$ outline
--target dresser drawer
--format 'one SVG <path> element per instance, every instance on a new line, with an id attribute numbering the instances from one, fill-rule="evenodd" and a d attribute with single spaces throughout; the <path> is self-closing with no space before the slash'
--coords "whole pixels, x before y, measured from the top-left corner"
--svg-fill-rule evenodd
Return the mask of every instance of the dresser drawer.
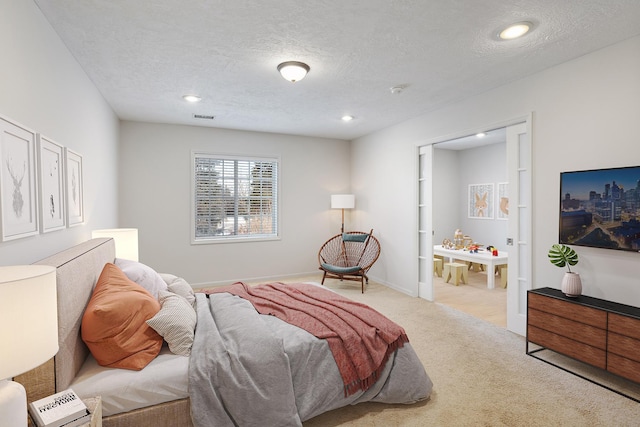
<path id="1" fill-rule="evenodd" d="M 529 324 L 527 327 L 527 340 L 531 342 L 565 355 L 603 369 L 606 369 L 606 350 L 597 348 L 548 331 Z"/>
<path id="2" fill-rule="evenodd" d="M 607 366 L 607 370 L 610 372 L 633 381 L 640 383 L 640 363 L 620 356 L 615 354 L 608 354 Z"/>
<path id="3" fill-rule="evenodd" d="M 640 340 L 640 319 L 629 317 L 624 316 L 614 313 L 609 313 L 608 326 L 608 330 L 616 333 Z M 640 348 L 636 347 L 636 352 L 640 352 Z"/>
<path id="4" fill-rule="evenodd" d="M 640 363 L 640 341 L 630 337 L 611 332 L 608 335 L 608 343 L 607 348 L 608 352 L 615 354 Z"/>
<path id="5" fill-rule="evenodd" d="M 553 314 L 541 311 L 530 307 L 528 311 L 528 323 L 539 328 L 570 339 L 576 341 L 604 350 L 606 349 L 607 338 L 607 334 L 606 330 L 572 320 Z"/>
<path id="6" fill-rule="evenodd" d="M 528 307 L 541 311 L 549 313 L 575 321 L 593 326 L 604 330 L 607 326 L 607 313 L 604 311 L 570 302 L 546 296 L 533 293 L 529 293 L 528 298 Z"/>

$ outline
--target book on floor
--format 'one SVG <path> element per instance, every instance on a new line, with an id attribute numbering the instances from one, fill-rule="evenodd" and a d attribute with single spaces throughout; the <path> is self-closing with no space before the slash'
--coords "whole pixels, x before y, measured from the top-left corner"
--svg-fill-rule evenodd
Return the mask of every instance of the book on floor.
<path id="1" fill-rule="evenodd" d="M 90 420 L 90 414 L 86 406 L 72 389 L 68 389 L 63 391 L 33 402 L 29 404 L 29 411 L 33 420 L 38 427 L 74 427 Z M 77 424 L 78 419 L 83 421 Z"/>

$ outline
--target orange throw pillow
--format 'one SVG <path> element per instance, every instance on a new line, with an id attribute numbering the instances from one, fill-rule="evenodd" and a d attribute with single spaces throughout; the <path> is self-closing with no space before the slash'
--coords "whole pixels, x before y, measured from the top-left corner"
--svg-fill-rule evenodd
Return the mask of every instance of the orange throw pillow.
<path id="1" fill-rule="evenodd" d="M 81 328 L 82 338 L 99 364 L 108 367 L 141 370 L 159 354 L 163 343 L 163 338 L 145 323 L 161 309 L 160 303 L 147 291 L 141 286 L 128 279 L 121 269 L 111 263 L 107 263 L 104 267 L 83 316 Z"/>

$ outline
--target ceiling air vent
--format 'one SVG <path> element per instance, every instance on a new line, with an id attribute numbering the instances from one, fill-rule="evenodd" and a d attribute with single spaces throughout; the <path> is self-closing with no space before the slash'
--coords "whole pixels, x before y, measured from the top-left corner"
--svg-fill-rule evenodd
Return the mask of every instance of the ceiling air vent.
<path id="1" fill-rule="evenodd" d="M 212 115 L 211 115 L 193 114 L 193 118 L 198 119 L 203 119 L 212 120 L 216 117 Z"/>

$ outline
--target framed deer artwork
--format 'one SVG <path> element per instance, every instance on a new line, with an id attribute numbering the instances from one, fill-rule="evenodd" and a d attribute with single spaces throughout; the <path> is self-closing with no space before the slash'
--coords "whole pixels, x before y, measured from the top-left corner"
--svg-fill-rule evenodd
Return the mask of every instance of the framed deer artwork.
<path id="1" fill-rule="evenodd" d="M 468 210 L 468 217 L 476 219 L 493 219 L 494 215 L 494 206 L 493 202 L 494 194 L 494 186 L 493 182 L 488 184 L 470 184 L 469 187 Z"/>
<path id="2" fill-rule="evenodd" d="M 38 204 L 36 176 L 36 133 L 27 128 L 0 116 L 0 230 L 0 238 L 3 242 L 34 235 L 38 233 L 38 221 L 37 208 Z"/>

